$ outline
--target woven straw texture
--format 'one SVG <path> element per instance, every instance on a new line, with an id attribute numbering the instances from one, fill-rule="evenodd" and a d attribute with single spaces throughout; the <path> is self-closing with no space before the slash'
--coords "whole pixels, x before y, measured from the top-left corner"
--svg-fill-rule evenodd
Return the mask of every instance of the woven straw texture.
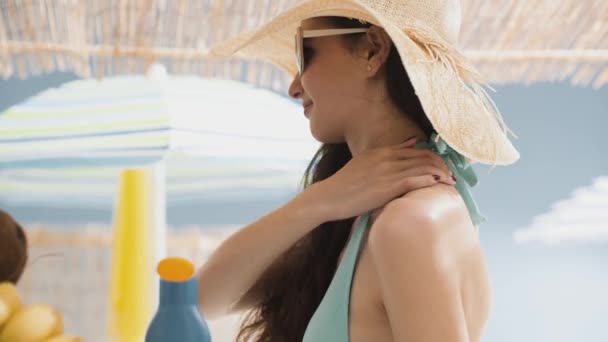
<path id="1" fill-rule="evenodd" d="M 419 1 L 357 0 L 311 0 L 292 8 L 258 29 L 235 37 L 214 46 L 210 53 L 224 58 L 236 52 L 239 56 L 273 61 L 293 76 L 296 72 L 293 56 L 294 46 L 293 34 L 303 19 L 320 16 L 343 16 L 357 18 L 383 27 L 391 37 L 399 52 L 414 88 L 429 119 L 440 136 L 454 149 L 472 161 L 495 165 L 511 164 L 520 157 L 507 136 L 508 130 L 499 113 L 482 87 L 481 80 L 474 68 L 456 49 L 455 42 L 458 38 L 460 13 L 459 2 L 454 0 Z M 400 16 L 394 13 L 409 13 Z"/>
<path id="2" fill-rule="evenodd" d="M 150 64 L 156 61 L 163 62 L 172 73 L 188 73 L 237 79 L 282 92 L 287 88 L 288 77 L 270 64 L 257 61 L 243 63 L 237 60 L 226 62 L 208 61 L 207 49 L 217 42 L 260 25 L 301 0 L 178 0 L 174 1 L 158 0 L 7 0 L 0 3 L 0 75 L 7 77 L 16 74 L 21 77 L 59 70 L 75 71 L 81 76 L 101 76 L 145 71 Z M 459 47 L 491 84 L 570 80 L 573 84 L 600 87 L 608 82 L 608 0 L 564 0 L 560 1 L 538 0 L 463 0 Z"/>

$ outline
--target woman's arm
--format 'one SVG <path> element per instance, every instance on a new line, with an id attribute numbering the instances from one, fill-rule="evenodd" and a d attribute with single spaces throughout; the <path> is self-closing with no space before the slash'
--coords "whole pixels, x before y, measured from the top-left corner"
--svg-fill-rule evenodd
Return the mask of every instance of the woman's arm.
<path id="1" fill-rule="evenodd" d="M 260 297 L 262 289 L 256 289 L 251 287 L 269 266 L 280 262 L 279 256 L 300 239 L 324 221 L 323 209 L 314 199 L 310 190 L 301 193 L 285 205 L 238 231 L 225 240 L 198 271 L 199 291 L 199 303 L 205 318 L 212 319 L 239 309 L 253 306 Z"/>
<path id="2" fill-rule="evenodd" d="M 469 337 L 461 297 L 459 264 L 463 250 L 454 242 L 463 231 L 472 227 L 467 211 L 453 199 L 443 197 L 437 204 L 411 195 L 390 203 L 376 221 L 370 231 L 369 242 L 370 253 L 378 273 L 383 303 L 387 313 L 395 341 L 434 342 L 438 341 L 455 342 L 469 342 Z"/>
<path id="3" fill-rule="evenodd" d="M 250 307 L 260 301 L 262 289 L 257 289 L 254 285 L 272 266 L 280 266 L 281 260 L 277 260 L 287 249 L 322 223 L 354 217 L 381 206 L 395 198 L 414 190 L 434 185 L 441 181 L 447 184 L 453 184 L 449 174 L 449 170 L 441 158 L 430 151 L 408 148 L 408 143 L 369 150 L 353 158 L 332 176 L 308 187 L 296 197 L 285 205 L 233 234 L 218 247 L 198 272 L 199 286 L 199 300 L 202 311 L 206 317 L 211 319 L 238 309 Z"/>

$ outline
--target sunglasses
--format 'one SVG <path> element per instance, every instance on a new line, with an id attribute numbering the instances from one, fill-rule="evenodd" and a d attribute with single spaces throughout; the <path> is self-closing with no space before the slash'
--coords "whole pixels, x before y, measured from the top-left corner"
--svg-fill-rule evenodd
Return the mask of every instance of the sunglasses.
<path id="1" fill-rule="evenodd" d="M 299 74 L 303 73 L 305 66 L 303 39 L 305 38 L 309 38 L 326 36 L 339 35 L 359 33 L 364 33 L 370 30 L 367 28 L 338 29 L 309 30 L 304 30 L 300 27 L 298 27 L 295 39 L 296 58 L 296 62 Z"/>

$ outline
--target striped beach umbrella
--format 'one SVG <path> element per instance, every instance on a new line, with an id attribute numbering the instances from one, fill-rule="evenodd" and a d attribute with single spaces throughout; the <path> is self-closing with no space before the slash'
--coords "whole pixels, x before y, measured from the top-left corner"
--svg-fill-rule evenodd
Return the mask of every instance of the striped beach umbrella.
<path id="1" fill-rule="evenodd" d="M 159 161 L 166 157 L 169 150 L 178 154 L 215 159 L 225 158 L 260 164 L 260 161 L 281 164 L 310 159 L 318 147 L 308 130 L 308 124 L 299 105 L 288 99 L 271 92 L 233 81 L 204 79 L 196 77 L 173 77 L 157 80 L 142 76 L 124 76 L 99 80 L 90 79 L 73 81 L 56 88 L 47 90 L 0 114 L 0 169 L 21 168 L 51 168 L 79 166 L 135 166 Z M 239 167 L 247 164 L 236 163 Z"/>
<path id="2" fill-rule="evenodd" d="M 287 194 L 296 192 L 308 160 L 279 160 L 275 158 L 241 159 L 233 157 L 208 157 L 178 153 L 169 151 L 163 162 L 165 168 L 166 204 L 177 206 L 192 200 L 201 203 L 221 202 L 226 203 L 281 198 Z M 83 166 L 79 167 L 48 168 L 44 167 L 14 168 L 0 170 L 0 201 L 11 205 L 52 207 L 76 209 L 86 209 L 109 208 L 117 195 L 116 191 L 122 167 L 105 167 Z"/>
<path id="3" fill-rule="evenodd" d="M 70 208 L 87 207 L 107 207 L 115 198 L 120 173 L 123 168 L 157 164 L 164 165 L 166 175 L 166 199 L 175 202 L 193 199 L 224 202 L 269 197 L 295 191 L 306 166 L 318 147 L 318 143 L 311 137 L 306 120 L 299 105 L 275 93 L 232 81 L 212 80 L 195 77 L 162 77 L 127 76 L 95 80 L 80 80 L 67 83 L 58 88 L 47 90 L 11 108 L 0 114 L 0 201 L 12 204 L 51 204 Z"/>
<path id="4" fill-rule="evenodd" d="M 276 191 L 295 190 L 307 163 L 317 150 L 318 144 L 311 136 L 300 106 L 290 100 L 275 93 L 232 81 L 212 80 L 193 77 L 158 77 L 152 71 L 150 77 L 130 76 L 70 82 L 56 89 L 50 89 L 0 113 L 0 200 L 42 201 L 59 202 L 67 200 L 95 205 L 95 201 L 115 201 L 110 298 L 110 334 L 121 342 L 140 341 L 144 336 L 156 296 L 154 263 L 164 256 L 166 190 L 182 199 L 197 195 L 212 200 L 263 196 Z M 162 68 L 155 73 L 163 76 Z"/>

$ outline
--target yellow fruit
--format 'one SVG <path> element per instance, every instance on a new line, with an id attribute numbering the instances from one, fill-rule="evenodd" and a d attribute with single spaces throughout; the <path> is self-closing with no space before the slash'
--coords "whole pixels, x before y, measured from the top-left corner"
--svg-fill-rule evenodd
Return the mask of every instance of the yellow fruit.
<path id="1" fill-rule="evenodd" d="M 0 327 L 4 325 L 8 320 L 12 314 L 18 310 L 22 305 L 20 296 L 14 284 L 9 282 L 2 282 L 0 285 Z"/>
<path id="2" fill-rule="evenodd" d="M 42 342 L 52 337 L 63 334 L 63 320 L 59 313 L 51 307 L 47 305 L 40 304 L 25 307 L 13 315 L 6 324 L 0 333 L 0 342 Z"/>
<path id="3" fill-rule="evenodd" d="M 62 335 L 61 336 L 57 336 L 50 339 L 43 341 L 46 342 L 85 342 L 85 340 L 83 338 L 74 336 Z"/>

